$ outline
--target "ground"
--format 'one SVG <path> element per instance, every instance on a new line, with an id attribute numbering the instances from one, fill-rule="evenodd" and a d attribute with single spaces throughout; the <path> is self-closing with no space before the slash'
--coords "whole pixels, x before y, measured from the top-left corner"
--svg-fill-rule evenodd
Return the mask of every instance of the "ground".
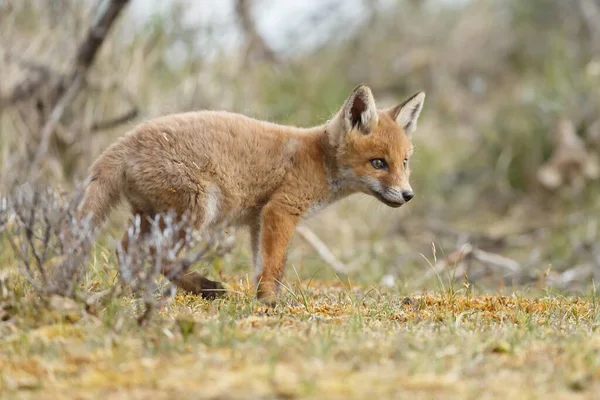
<path id="1" fill-rule="evenodd" d="M 600 307 L 595 296 L 569 298 L 548 293 L 507 295 L 475 295 L 467 288 L 404 296 L 398 290 L 368 287 L 337 281 L 296 280 L 287 285 L 280 305 L 271 310 L 253 300 L 248 282 L 231 276 L 230 287 L 236 291 L 222 299 L 210 301 L 181 293 L 145 327 L 137 327 L 131 314 L 105 310 L 94 315 L 81 311 L 76 305 L 58 299 L 33 322 L 24 307 L 1 330 L 0 361 L 2 398 L 45 399 L 80 398 L 195 398 L 227 399 L 242 398 L 325 398 L 329 399 L 402 398 L 427 399 L 451 398 L 530 399 L 592 398 L 600 389 Z M 117 300 L 119 308 L 134 310 L 130 297 Z M 18 304 L 35 304 L 34 294 L 25 292 Z"/>

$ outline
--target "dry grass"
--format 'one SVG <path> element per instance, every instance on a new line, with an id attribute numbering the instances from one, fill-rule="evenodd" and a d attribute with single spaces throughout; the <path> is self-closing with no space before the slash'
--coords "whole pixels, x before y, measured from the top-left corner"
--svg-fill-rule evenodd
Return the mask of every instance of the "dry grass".
<path id="1" fill-rule="evenodd" d="M 253 300 L 251 287 L 239 276 L 229 278 L 232 295 L 212 302 L 181 294 L 144 330 L 135 324 L 132 299 L 124 297 L 94 316 L 82 312 L 73 304 L 57 301 L 48 308 L 34 306 L 33 295 L 24 288 L 10 319 L 3 323 L 0 347 L 1 391 L 9 398 L 191 398 L 387 398 L 589 398 L 600 389 L 600 307 L 595 296 L 572 298 L 557 296 L 494 296 L 474 295 L 465 290 L 405 297 L 396 290 L 345 285 L 338 281 L 295 280 L 289 283 L 280 305 L 271 311 Z M 109 313 L 115 319 L 107 323 Z"/>

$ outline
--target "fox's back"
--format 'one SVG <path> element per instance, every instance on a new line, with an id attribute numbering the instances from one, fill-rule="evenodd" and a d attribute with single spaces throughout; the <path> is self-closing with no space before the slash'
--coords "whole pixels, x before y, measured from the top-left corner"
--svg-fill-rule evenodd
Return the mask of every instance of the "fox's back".
<path id="1" fill-rule="evenodd" d="M 203 111 L 160 117 L 141 124 L 122 139 L 124 151 L 125 191 L 142 208 L 151 208 L 152 212 L 164 212 L 167 206 L 183 212 L 189 208 L 206 207 L 206 195 L 215 197 L 221 211 L 227 210 L 231 213 L 241 213 L 260 206 L 280 183 L 289 167 L 297 138 L 283 126 L 256 120 L 237 114 L 222 112 Z"/>

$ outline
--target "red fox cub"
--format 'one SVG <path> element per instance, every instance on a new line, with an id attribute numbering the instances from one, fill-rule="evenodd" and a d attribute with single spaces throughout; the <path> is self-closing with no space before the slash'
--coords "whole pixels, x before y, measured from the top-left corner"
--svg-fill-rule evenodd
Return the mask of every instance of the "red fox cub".
<path id="1" fill-rule="evenodd" d="M 132 214 L 141 216 L 142 232 L 149 232 L 150 222 L 157 214 L 173 211 L 179 215 L 188 214 L 193 229 L 208 229 L 225 220 L 233 220 L 233 226 L 248 226 L 250 231 L 258 299 L 268 304 L 276 302 L 285 265 L 288 247 L 299 220 L 353 193 L 363 193 L 373 196 L 390 207 L 400 207 L 414 197 L 409 181 L 409 160 L 413 152 L 411 138 L 424 103 L 425 93 L 418 92 L 398 105 L 384 110 L 377 110 L 371 90 L 362 84 L 354 89 L 336 114 L 324 124 L 309 128 L 300 128 L 261 121 L 238 114 L 219 111 L 202 111 L 168 115 L 143 122 L 106 149 L 91 167 L 82 213 L 92 216 L 95 226 L 100 224 L 123 196 L 131 207 Z M 222 288 L 221 283 L 210 281 L 195 271 L 174 282 L 182 289 L 207 296 L 216 288 Z M 127 233 L 123 238 L 123 247 L 127 248 Z"/>

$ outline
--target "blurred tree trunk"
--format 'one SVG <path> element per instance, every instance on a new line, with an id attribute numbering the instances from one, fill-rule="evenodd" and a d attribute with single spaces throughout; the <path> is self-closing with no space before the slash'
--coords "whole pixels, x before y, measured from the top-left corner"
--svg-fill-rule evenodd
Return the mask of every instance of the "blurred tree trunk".
<path id="1" fill-rule="evenodd" d="M 107 0 L 99 9 L 98 16 L 89 28 L 85 37 L 77 47 L 77 51 L 68 74 L 60 75 L 55 72 L 48 66 L 40 65 L 30 68 L 31 74 L 15 87 L 8 99 L 8 105 L 15 105 L 20 109 L 24 120 L 31 121 L 37 119 L 37 129 L 30 129 L 34 132 L 39 132 L 36 138 L 32 137 L 28 156 L 29 178 L 39 177 L 41 163 L 48 155 L 51 145 L 58 152 L 57 156 L 58 160 L 63 166 L 73 164 L 68 151 L 74 143 L 69 143 L 57 136 L 56 132 L 80 90 L 85 86 L 87 73 L 93 64 L 99 51 L 111 28 L 130 0 Z M 53 6 L 58 7 L 58 3 Z"/>
<path id="2" fill-rule="evenodd" d="M 276 54 L 265 41 L 263 37 L 259 34 L 251 11 L 253 5 L 252 0 L 236 0 L 236 13 L 245 37 L 246 46 L 243 64 L 243 67 L 246 68 L 250 65 L 252 61 L 267 61 L 272 63 L 277 62 L 277 58 Z"/>

